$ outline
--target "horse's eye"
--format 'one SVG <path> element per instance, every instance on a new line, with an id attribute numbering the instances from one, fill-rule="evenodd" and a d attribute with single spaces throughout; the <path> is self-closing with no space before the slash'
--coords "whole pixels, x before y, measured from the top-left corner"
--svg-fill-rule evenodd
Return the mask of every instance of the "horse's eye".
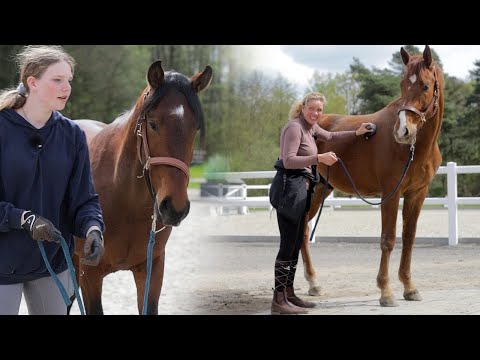
<path id="1" fill-rule="evenodd" d="M 156 123 L 153 121 L 149 121 L 148 123 L 149 127 L 153 130 L 156 130 L 157 128 Z"/>
<path id="2" fill-rule="evenodd" d="M 423 87 L 423 91 L 428 91 L 429 87 L 429 86 L 425 84 Z"/>

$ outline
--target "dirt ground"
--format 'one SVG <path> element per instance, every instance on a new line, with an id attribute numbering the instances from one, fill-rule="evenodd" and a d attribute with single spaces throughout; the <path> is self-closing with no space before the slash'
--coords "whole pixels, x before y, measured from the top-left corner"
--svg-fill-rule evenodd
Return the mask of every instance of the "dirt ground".
<path id="1" fill-rule="evenodd" d="M 416 313 L 423 314 L 480 314 L 480 229 L 478 223 L 479 210 L 459 213 L 459 236 L 470 239 L 469 243 L 462 242 L 457 246 L 440 245 L 439 239 L 448 235 L 445 223 L 446 210 L 422 212 L 417 234 L 427 240 L 416 242 L 412 263 L 412 279 L 424 298 L 422 302 L 407 302 L 402 299 L 403 288 L 397 276 L 402 243 L 397 244 L 392 254 L 390 270 L 391 285 L 400 305 L 395 308 L 381 308 L 378 303 L 380 292 L 376 285 L 376 279 L 380 258 L 380 249 L 378 241 L 364 242 L 360 239 L 365 236 L 379 236 L 379 210 L 344 212 L 336 211 L 326 211 L 320 222 L 317 240 L 325 236 L 331 237 L 331 242 L 320 241 L 311 245 L 311 253 L 323 294 L 317 297 L 307 298 L 320 304 L 310 314 L 350 314 L 381 313 L 404 314 Z M 214 315 L 229 314 L 234 315 L 269 314 L 272 295 L 274 260 L 278 250 L 278 232 L 275 216 L 263 211 L 242 215 L 217 216 L 209 205 L 193 198 L 190 214 L 179 227 L 174 229 L 167 245 L 165 272 L 162 293 L 159 303 L 159 314 L 201 314 Z M 104 279 L 103 303 L 105 314 L 137 314 L 135 285 L 130 271 L 119 271 Z M 303 265 L 299 263 L 295 285 L 297 295 L 307 297 L 308 286 L 303 276 Z M 72 314 L 80 314 L 76 302 L 72 309 Z M 22 302 L 20 313 L 27 314 L 26 305 Z M 360 242 L 347 242 L 356 238 Z"/>
<path id="2" fill-rule="evenodd" d="M 273 276 L 273 260 L 278 250 L 278 243 L 228 243 L 222 242 L 212 244 L 208 264 L 201 274 L 194 313 L 209 314 L 268 314 L 272 296 Z M 299 266 L 295 286 L 297 295 L 319 303 L 318 309 L 311 313 L 318 314 L 327 313 L 331 314 L 344 313 L 345 309 L 341 306 L 337 309 L 328 307 L 344 298 L 354 298 L 365 302 L 380 310 L 378 301 L 380 292 L 376 285 L 376 278 L 380 257 L 380 250 L 378 244 L 364 243 L 317 243 L 311 246 L 312 257 L 323 294 L 318 297 L 307 296 L 308 285 L 303 276 L 303 266 Z M 480 246 L 475 244 L 460 245 L 456 247 L 441 246 L 425 244 L 416 246 L 413 257 L 412 277 L 417 288 L 426 300 L 425 292 L 429 292 L 432 298 L 432 292 L 444 290 L 462 292 L 463 290 L 480 289 Z M 397 276 L 401 249 L 397 248 L 392 254 L 390 272 L 391 286 L 400 304 L 397 313 L 406 302 L 402 301 L 403 287 Z M 428 306 L 421 313 L 429 314 L 438 312 L 433 308 Z M 459 305 L 458 310 L 449 310 L 450 313 L 464 313 L 465 309 Z M 477 303 L 480 303 L 480 291 L 477 295 Z M 447 291 L 443 300 L 448 301 Z M 473 312 L 480 311 L 477 305 Z M 364 313 L 360 310 L 356 313 Z"/>

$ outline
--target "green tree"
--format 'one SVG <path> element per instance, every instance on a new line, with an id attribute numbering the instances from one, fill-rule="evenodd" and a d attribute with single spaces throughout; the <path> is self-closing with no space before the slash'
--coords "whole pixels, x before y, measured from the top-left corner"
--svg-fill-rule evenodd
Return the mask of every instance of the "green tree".
<path id="1" fill-rule="evenodd" d="M 360 85 L 360 89 L 358 93 L 359 105 L 356 114 L 366 114 L 373 113 L 381 109 L 400 96 L 400 86 L 399 88 L 400 77 L 390 70 L 373 68 L 372 70 L 368 70 L 359 60 L 354 58 L 354 63 L 350 65 L 350 69 L 353 78 L 357 80 Z"/>
<path id="2" fill-rule="evenodd" d="M 469 108 L 466 104 L 467 99 L 473 91 L 473 85 L 456 78 L 445 74 L 445 83 L 444 96 L 446 100 L 444 106 L 444 113 L 441 132 L 439 139 L 439 143 L 442 153 L 444 164 L 451 161 L 462 161 L 464 154 L 458 152 L 458 146 L 459 130 L 463 127 L 468 126 L 465 121 Z"/>
<path id="3" fill-rule="evenodd" d="M 480 59 L 474 62 L 475 68 L 471 72 L 473 92 L 467 97 L 466 106 L 467 110 L 464 116 L 460 117 L 459 124 L 458 135 L 455 140 L 455 144 L 457 152 L 460 157 L 461 164 L 467 165 L 480 163 L 480 144 L 478 140 L 480 136 Z M 466 194 L 462 196 L 480 196 L 480 174 L 472 174 L 470 175 L 463 175 L 458 182 L 459 193 Z"/>
<path id="4" fill-rule="evenodd" d="M 336 89 L 338 94 L 342 96 L 346 101 L 346 108 L 348 114 L 355 114 L 358 110 L 360 99 L 359 100 L 360 85 L 351 71 L 348 71 L 343 74 L 337 74 L 336 79 Z"/>
<path id="5" fill-rule="evenodd" d="M 280 76 L 274 79 L 268 78 L 256 71 L 243 75 L 235 89 L 236 100 L 235 105 L 229 112 L 230 120 L 228 127 L 230 135 L 224 151 L 231 161 L 231 166 L 232 171 L 272 169 L 274 162 L 279 154 L 279 141 L 281 130 L 287 121 L 290 107 L 296 98 L 296 91 L 290 83 Z"/>
<path id="6" fill-rule="evenodd" d="M 16 54 L 24 45 L 0 45 L 0 90 L 9 87 L 14 87 L 19 81 L 19 76 L 16 65 L 14 59 Z"/>
<path id="7" fill-rule="evenodd" d="M 320 74 L 315 70 L 311 81 L 311 85 L 309 88 L 308 92 L 318 92 L 322 93 L 326 96 L 327 102 L 324 111 L 326 113 L 331 113 L 344 114 L 348 112 L 347 105 L 347 101 L 346 97 L 342 96 L 338 90 L 339 85 L 339 81 L 341 76 L 340 74 L 335 75 L 335 76 L 330 73 L 324 74 Z"/>
<path id="8" fill-rule="evenodd" d="M 146 85 L 146 73 L 150 64 L 147 52 L 139 46 L 112 45 L 64 45 L 65 49 L 76 59 L 77 65 L 75 71 L 71 100 L 65 109 L 65 114 L 73 119 L 93 119 L 110 124 L 120 113 L 132 107 L 142 90 Z"/>
<path id="9" fill-rule="evenodd" d="M 480 60 L 476 60 L 474 63 L 475 68 L 474 69 L 469 71 L 472 78 L 474 87 L 473 92 L 468 98 L 466 104 L 470 109 L 470 112 L 474 112 L 474 111 L 479 109 L 480 107 Z"/>
<path id="10" fill-rule="evenodd" d="M 461 80 L 446 74 L 444 77 L 445 88 L 444 86 L 444 96 L 445 100 L 444 107 L 444 112 L 441 131 L 439 137 L 438 142 L 442 156 L 442 165 L 446 165 L 449 162 L 453 161 L 459 164 L 473 164 L 464 159 L 465 154 L 459 149 L 459 143 L 458 139 L 461 138 L 461 125 L 464 121 L 465 116 L 468 109 L 465 105 L 466 99 L 472 92 L 473 87 L 471 83 L 466 83 Z M 436 176 L 433 180 L 429 188 L 429 196 L 446 196 L 447 180 L 446 176 Z M 466 180 L 465 175 L 458 176 L 458 185 Z"/>

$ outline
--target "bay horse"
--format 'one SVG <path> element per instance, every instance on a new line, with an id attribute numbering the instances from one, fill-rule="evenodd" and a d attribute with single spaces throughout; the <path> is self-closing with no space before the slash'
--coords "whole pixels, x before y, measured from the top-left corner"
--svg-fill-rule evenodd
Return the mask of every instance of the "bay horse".
<path id="1" fill-rule="evenodd" d="M 377 285 L 381 291 L 380 306 L 399 306 L 389 285 L 389 267 L 390 255 L 396 242 L 396 225 L 400 196 L 404 196 L 403 211 L 402 251 L 398 275 L 404 287 L 403 298 L 410 301 L 419 301 L 423 299 L 411 279 L 411 262 L 418 218 L 431 181 L 443 160 L 437 142 L 440 132 L 444 110 L 443 79 L 442 70 L 434 61 L 428 44 L 421 55 L 410 56 L 402 47 L 400 51 L 405 70 L 400 83 L 401 97 L 376 113 L 365 115 L 347 115 L 325 114 L 319 119 L 318 124 L 327 131 L 356 130 L 363 122 L 373 122 L 376 126 L 376 134 L 367 140 L 363 137 L 358 137 L 352 142 L 332 143 L 317 141 L 318 153 L 333 151 L 343 161 L 361 196 L 380 196 L 383 200 L 393 192 L 400 180 L 410 155 L 414 153 L 414 157 L 398 190 L 389 200 L 381 204 L 381 216 L 382 224 L 380 244 L 381 250 L 381 257 L 377 280 Z M 322 202 L 323 189 L 320 183 L 314 193 L 310 210 L 306 220 L 304 241 L 301 248 L 304 265 L 304 274 L 309 284 L 309 295 L 320 295 L 320 289 L 311 260 L 308 245 L 308 221 L 314 217 Z M 340 163 L 336 163 L 330 168 L 329 181 L 332 187 L 349 194 L 356 194 Z M 321 164 L 318 168 L 319 173 L 326 179 L 327 165 Z M 326 191 L 325 198 L 334 190 L 329 187 Z"/>
<path id="2" fill-rule="evenodd" d="M 204 131 L 204 118 L 198 94 L 209 87 L 213 73 L 210 66 L 190 77 L 173 71 L 164 72 L 160 61 L 155 61 L 149 68 L 147 74 L 147 85 L 138 98 L 133 108 L 107 125 L 93 120 L 75 120 L 86 133 L 90 154 L 93 180 L 98 194 L 106 228 L 104 235 L 105 254 L 98 266 L 90 266 L 74 262 L 79 266 L 80 284 L 87 314 L 103 314 L 101 296 L 104 276 L 119 270 L 130 270 L 133 274 L 137 290 L 138 313 L 142 312 L 147 268 L 147 248 L 151 228 L 164 229 L 157 234 L 152 256 L 151 279 L 147 303 L 148 315 L 158 314 L 158 306 L 163 280 L 166 243 L 174 226 L 178 226 L 189 213 L 190 205 L 187 192 L 189 180 L 189 166 L 192 160 L 195 137 L 198 130 L 203 143 Z M 81 254 L 81 246 L 77 240 L 75 257 Z"/>

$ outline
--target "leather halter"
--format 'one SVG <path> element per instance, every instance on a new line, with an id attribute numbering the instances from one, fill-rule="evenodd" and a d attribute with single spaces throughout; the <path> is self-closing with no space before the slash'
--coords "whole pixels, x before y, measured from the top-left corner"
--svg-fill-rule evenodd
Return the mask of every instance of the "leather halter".
<path id="1" fill-rule="evenodd" d="M 155 192 L 152 186 L 150 175 L 150 167 L 157 165 L 166 165 L 175 167 L 181 170 L 187 178 L 187 185 L 189 181 L 189 166 L 177 158 L 169 157 L 150 157 L 150 153 L 149 148 L 147 134 L 147 120 L 144 112 L 138 119 L 134 132 L 137 136 L 137 152 L 138 158 L 143 167 L 143 176 L 145 179 L 147 187 L 154 202 L 155 202 Z M 149 92 L 145 92 L 143 103 L 149 94 Z M 142 148 L 143 150 L 143 159 L 142 156 Z"/>
<path id="2" fill-rule="evenodd" d="M 427 114 L 431 110 L 431 114 L 428 118 L 433 117 L 436 113 L 438 109 L 439 88 L 438 83 L 436 68 L 434 64 L 434 77 L 435 81 L 434 86 L 434 92 L 433 97 L 430 103 L 427 107 L 423 112 L 412 106 L 406 105 L 402 106 L 398 109 L 397 114 L 398 114 L 402 111 L 409 111 L 413 112 L 418 115 L 419 115 L 423 123 L 425 123 L 427 118 Z"/>

